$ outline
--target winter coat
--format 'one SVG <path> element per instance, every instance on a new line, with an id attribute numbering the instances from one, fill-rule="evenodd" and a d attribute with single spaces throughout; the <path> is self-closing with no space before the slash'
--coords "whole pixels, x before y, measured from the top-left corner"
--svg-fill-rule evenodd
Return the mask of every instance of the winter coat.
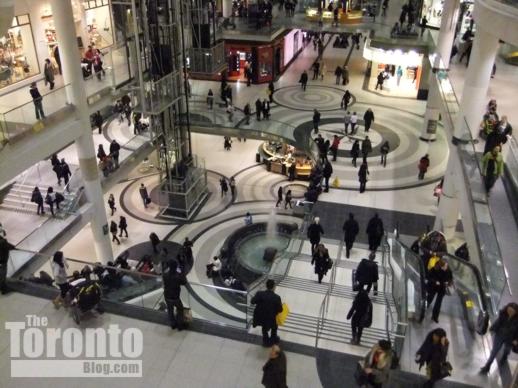
<path id="1" fill-rule="evenodd" d="M 287 362 L 286 358 L 285 353 L 281 351 L 276 359 L 269 359 L 263 367 L 263 375 L 261 383 L 263 384 L 265 388 L 288 388 L 286 383 L 287 367 Z"/>
<path id="2" fill-rule="evenodd" d="M 352 157 L 358 157 L 360 152 L 360 147 L 359 143 L 354 143 L 350 152 Z"/>
<path id="3" fill-rule="evenodd" d="M 344 236 L 344 241 L 354 241 L 356 237 L 359 232 L 359 226 L 358 222 L 354 219 L 349 218 L 351 219 L 346 220 L 343 226 Z"/>
<path id="4" fill-rule="evenodd" d="M 369 236 L 379 237 L 383 236 L 384 230 L 383 221 L 378 217 L 374 217 L 370 219 L 367 227 L 366 232 Z"/>
<path id="5" fill-rule="evenodd" d="M 262 326 L 263 328 L 270 329 L 277 326 L 276 317 L 278 313 L 282 312 L 282 304 L 280 296 L 276 294 L 271 290 L 266 290 L 257 292 L 252 299 L 251 303 L 256 305 L 253 315 L 253 326 Z"/>
<path id="6" fill-rule="evenodd" d="M 362 164 L 359 169 L 358 173 L 359 181 L 362 182 L 367 182 L 367 175 L 369 175 L 368 167 L 366 164 Z"/>
<path id="7" fill-rule="evenodd" d="M 494 332 L 496 336 L 500 337 L 504 340 L 506 344 L 510 345 L 514 340 L 518 340 L 518 314 L 516 314 L 510 319 L 505 307 L 499 312 L 499 313 L 497 318 L 490 328 L 490 331 Z"/>
<path id="8" fill-rule="evenodd" d="M 392 362 L 392 351 L 384 351 L 377 343 L 366 356 L 363 360 L 363 368 L 372 368 L 372 374 L 374 377 L 374 382 L 378 384 L 383 384 L 387 382 L 389 378 L 390 369 Z M 374 362 L 375 356 L 377 356 L 377 362 L 375 365 Z"/>
<path id="9" fill-rule="evenodd" d="M 362 153 L 368 153 L 372 152 L 372 144 L 370 140 L 371 139 L 367 139 L 362 142 L 361 149 Z"/>
<path id="10" fill-rule="evenodd" d="M 372 322 L 372 304 L 368 295 L 365 291 L 359 291 L 355 297 L 352 305 L 347 315 L 347 320 L 352 319 L 355 325 L 358 325 L 364 327 L 369 327 Z"/>
<path id="11" fill-rule="evenodd" d="M 316 223 L 311 223 L 313 224 L 310 224 L 307 231 L 307 235 L 311 243 L 318 243 L 320 240 L 321 235 L 325 233 L 321 225 Z"/>
<path id="12" fill-rule="evenodd" d="M 368 123 L 370 123 L 374 121 L 375 120 L 373 112 L 371 110 L 367 110 L 369 111 L 366 111 L 363 117 L 365 122 Z"/>
<path id="13" fill-rule="evenodd" d="M 330 259 L 328 250 L 326 249 L 322 255 L 315 251 L 315 253 L 312 258 L 311 264 L 315 266 L 314 270 L 315 274 L 326 274 L 330 268 L 331 263 L 331 259 Z"/>
<path id="14" fill-rule="evenodd" d="M 5 238 L 1 237 L 0 238 L 0 265 L 4 265 L 8 262 L 9 256 L 9 251 L 15 249 L 15 246 L 9 243 Z"/>
<path id="15" fill-rule="evenodd" d="M 359 264 L 356 270 L 356 280 L 361 283 L 372 283 L 378 281 L 379 277 L 378 272 L 378 268 L 376 262 L 363 258 Z"/>

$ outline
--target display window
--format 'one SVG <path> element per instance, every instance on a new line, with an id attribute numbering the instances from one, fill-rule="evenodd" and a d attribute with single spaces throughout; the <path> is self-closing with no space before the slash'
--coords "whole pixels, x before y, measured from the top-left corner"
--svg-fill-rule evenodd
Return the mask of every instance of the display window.
<path id="1" fill-rule="evenodd" d="M 426 16 L 427 20 L 428 20 L 427 25 L 431 27 L 440 28 L 442 12 L 443 8 L 444 0 L 424 0 L 422 10 L 422 16 Z"/>
<path id="2" fill-rule="evenodd" d="M 0 88 L 7 86 L 38 74 L 40 73 L 38 58 L 37 58 L 29 15 L 26 14 L 13 17 L 12 27 L 0 39 Z"/>
<path id="3" fill-rule="evenodd" d="M 99 49 L 102 49 L 107 47 L 113 45 L 113 39 L 111 15 L 109 7 L 109 0 L 90 0 L 88 1 L 84 1 L 83 4 L 85 10 L 86 28 L 86 32 L 89 39 L 89 44 L 94 46 Z"/>

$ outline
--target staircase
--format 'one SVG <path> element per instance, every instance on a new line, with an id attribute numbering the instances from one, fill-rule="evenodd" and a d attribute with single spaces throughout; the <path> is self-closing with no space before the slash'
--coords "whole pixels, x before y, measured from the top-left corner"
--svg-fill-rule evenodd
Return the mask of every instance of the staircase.
<path id="1" fill-rule="evenodd" d="M 12 211 L 20 213 L 31 214 L 37 214 L 37 205 L 38 204 L 31 202 L 32 191 L 36 185 L 26 184 L 14 183 L 0 204 L 0 209 Z M 65 197 L 64 201 L 60 203 L 60 209 L 59 211 L 55 208 L 56 217 L 63 218 L 74 209 L 77 203 L 78 195 L 82 190 L 81 188 L 76 192 L 69 193 L 57 190 L 54 192 L 59 192 Z M 49 208 L 47 204 L 44 204 L 45 216 L 51 216 Z M 45 198 L 46 192 L 42 191 L 43 198 Z"/>

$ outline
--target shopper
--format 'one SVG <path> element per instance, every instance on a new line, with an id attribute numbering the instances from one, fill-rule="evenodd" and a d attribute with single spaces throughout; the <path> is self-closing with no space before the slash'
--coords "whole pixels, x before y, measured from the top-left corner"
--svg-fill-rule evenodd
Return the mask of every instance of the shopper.
<path id="1" fill-rule="evenodd" d="M 424 385 L 424 388 L 432 388 L 436 382 L 450 375 L 451 373 L 451 365 L 446 361 L 448 352 L 449 342 L 445 331 L 441 327 L 430 331 L 416 354 L 416 363 L 419 364 L 419 369 L 426 364 L 426 372 L 428 379 Z"/>
<path id="2" fill-rule="evenodd" d="M 324 231 L 321 225 L 320 224 L 320 219 L 319 217 L 315 217 L 313 221 L 308 227 L 307 232 L 307 236 L 310 241 L 311 245 L 311 254 L 313 255 L 316 247 L 320 242 L 321 237 L 324 233 Z"/>
<path id="3" fill-rule="evenodd" d="M 369 172 L 367 163 L 365 158 L 360 166 L 358 173 L 358 177 L 360 185 L 359 188 L 359 192 L 361 193 L 365 192 L 366 188 L 366 184 L 368 180 L 367 177 L 370 173 Z"/>
<path id="4" fill-rule="evenodd" d="M 227 178 L 222 177 L 221 176 L 220 181 L 221 197 L 226 196 L 226 195 L 228 191 L 228 185 L 226 179 Z"/>
<path id="5" fill-rule="evenodd" d="M 45 59 L 44 70 L 44 77 L 45 85 L 49 84 L 50 90 L 54 90 L 54 84 L 55 86 L 54 77 L 55 70 L 49 58 Z"/>
<path id="6" fill-rule="evenodd" d="M 43 110 L 42 101 L 42 97 L 39 91 L 35 82 L 32 82 L 30 88 L 30 93 L 33 100 L 33 103 L 35 107 L 35 112 L 36 118 L 37 120 L 44 119 L 45 119 L 45 115 Z"/>
<path id="7" fill-rule="evenodd" d="M 109 207 L 111 211 L 111 216 L 113 216 L 116 210 L 117 210 L 115 204 L 115 199 L 113 194 L 110 194 L 107 202 L 108 202 Z"/>
<path id="8" fill-rule="evenodd" d="M 259 98 L 255 101 L 256 117 L 257 121 L 261 121 L 262 105 L 262 103 L 260 99 Z"/>
<path id="9" fill-rule="evenodd" d="M 425 154 L 420 160 L 418 165 L 419 175 L 418 173 L 418 178 L 419 180 L 423 180 L 426 173 L 429 167 L 430 163 L 429 157 L 428 154 Z"/>
<path id="10" fill-rule="evenodd" d="M 334 74 L 336 78 L 335 84 L 338 85 L 339 85 L 342 77 L 342 68 L 339 66 L 337 66 L 335 70 Z"/>
<path id="11" fill-rule="evenodd" d="M 401 66 L 398 66 L 396 73 L 397 83 L 398 88 L 400 86 L 400 82 L 403 75 L 403 71 Z"/>
<path id="12" fill-rule="evenodd" d="M 270 102 L 266 99 L 264 99 L 262 103 L 262 108 L 263 118 L 267 120 L 269 120 L 270 116 Z"/>
<path id="13" fill-rule="evenodd" d="M 9 253 L 10 251 L 15 249 L 14 245 L 10 244 L 4 236 L 0 236 L 0 292 L 5 295 L 8 291 L 6 283 L 7 271 L 8 267 Z"/>
<path id="14" fill-rule="evenodd" d="M 387 156 L 390 150 L 390 146 L 388 141 L 385 141 L 380 148 L 381 161 L 381 165 L 382 163 L 383 167 L 386 167 L 387 160 Z"/>
<path id="15" fill-rule="evenodd" d="M 139 193 L 142 200 L 145 208 L 147 208 L 148 205 L 151 201 L 149 197 L 147 189 L 143 183 L 142 182 L 139 189 Z"/>
<path id="16" fill-rule="evenodd" d="M 170 260 L 167 265 L 162 274 L 163 280 L 164 298 L 167 308 L 171 329 L 178 329 L 179 332 L 186 327 L 184 321 L 184 307 L 180 297 L 181 293 L 181 286 L 187 285 L 187 281 L 184 274 L 177 271 L 178 267 L 178 263 L 174 260 Z"/>
<path id="17" fill-rule="evenodd" d="M 347 86 L 349 82 L 349 71 L 347 66 L 345 64 L 342 69 L 342 85 Z"/>
<path id="18" fill-rule="evenodd" d="M 320 112 L 316 109 L 314 109 L 313 118 L 313 128 L 315 132 L 315 134 L 318 134 L 319 129 L 319 125 L 321 116 Z"/>
<path id="19" fill-rule="evenodd" d="M 368 293 L 363 290 L 360 290 L 355 297 L 352 305 L 347 315 L 347 320 L 351 320 L 351 324 L 352 334 L 351 344 L 356 345 L 360 344 L 362 333 L 364 328 L 370 327 L 372 323 L 372 303 L 368 295 Z"/>
<path id="20" fill-rule="evenodd" d="M 432 312 L 432 320 L 438 324 L 438 320 L 443 298 L 447 291 L 447 288 L 452 285 L 453 279 L 452 273 L 447 264 L 443 259 L 439 259 L 431 270 L 427 273 L 427 306 L 430 307 L 435 297 L 435 303 Z"/>
<path id="21" fill-rule="evenodd" d="M 311 265 L 314 265 L 314 271 L 316 275 L 317 273 L 318 279 L 318 283 L 321 283 L 323 278 L 327 273 L 332 266 L 332 261 L 330 258 L 328 251 L 323 244 L 318 244 L 312 257 Z"/>
<path id="22" fill-rule="evenodd" d="M 243 111 L 243 112 L 245 116 L 245 125 L 249 125 L 250 123 L 251 112 L 251 108 L 249 103 L 248 103 L 244 106 Z"/>
<path id="23" fill-rule="evenodd" d="M 117 141 L 114 138 L 110 144 L 109 150 L 110 154 L 110 155 L 114 162 L 114 167 L 116 170 L 119 166 L 119 156 L 120 148 L 121 148 Z"/>
<path id="24" fill-rule="evenodd" d="M 100 160 L 98 161 L 102 161 L 107 155 L 102 144 L 99 144 L 98 146 L 97 157 Z"/>
<path id="25" fill-rule="evenodd" d="M 508 356 L 512 348 L 518 347 L 518 304 L 514 303 L 509 303 L 500 311 L 495 322 L 491 325 L 490 330 L 493 334 L 493 346 L 491 350 L 490 355 L 485 365 L 481 368 L 480 373 L 485 374 L 489 372 L 492 363 L 498 355 L 499 351 L 503 348 L 502 356 L 498 363 L 500 365 L 504 365 L 507 361 Z"/>
<path id="26" fill-rule="evenodd" d="M 366 136 L 364 140 L 362 142 L 361 148 L 362 154 L 364 161 L 365 161 L 368 156 L 368 154 L 372 152 L 372 144 L 368 136 Z"/>
<path id="27" fill-rule="evenodd" d="M 495 147 L 492 151 L 485 154 L 482 159 L 482 174 L 484 178 L 485 187 L 488 195 L 499 177 L 503 175 L 504 169 L 504 165 L 503 158 L 500 151 L 500 147 Z"/>
<path id="28" fill-rule="evenodd" d="M 351 135 L 352 135 L 356 134 L 357 128 L 356 129 L 358 118 L 357 114 L 358 113 L 354 112 L 353 113 L 351 116 L 350 125 L 351 123 Z"/>
<path id="29" fill-rule="evenodd" d="M 209 260 L 207 265 L 206 266 L 206 273 L 208 278 L 213 278 L 219 275 L 220 271 L 221 271 L 223 266 L 221 261 L 218 256 L 213 256 L 213 258 Z"/>
<path id="30" fill-rule="evenodd" d="M 304 92 L 306 89 L 307 84 L 308 80 L 308 75 L 306 71 L 307 70 L 304 70 L 300 78 L 299 83 L 301 83 L 301 87 Z"/>
<path id="31" fill-rule="evenodd" d="M 280 296 L 275 293 L 275 281 L 269 278 L 266 282 L 266 291 L 258 291 L 254 296 L 251 301 L 252 304 L 256 305 L 253 315 L 253 327 L 261 326 L 263 339 L 262 344 L 267 347 L 279 343 L 280 340 L 277 334 L 278 325 L 277 327 L 276 316 L 283 311 L 282 302 Z"/>
<path id="32" fill-rule="evenodd" d="M 380 90 L 383 90 L 383 84 L 385 80 L 385 76 L 383 72 L 380 72 L 377 77 L 377 82 L 375 88 L 375 90 L 377 90 L 379 86 Z"/>
<path id="33" fill-rule="evenodd" d="M 355 140 L 353 144 L 351 149 L 350 154 L 352 158 L 352 163 L 354 167 L 357 167 L 356 161 L 359 156 L 360 152 L 360 147 L 359 140 Z"/>
<path id="34" fill-rule="evenodd" d="M 426 16 L 423 16 L 421 22 L 421 31 L 420 36 L 422 37 L 424 34 L 425 30 L 427 27 L 428 20 L 427 20 Z"/>
<path id="35" fill-rule="evenodd" d="M 102 134 L 102 130 L 103 122 L 104 122 L 103 117 L 99 110 L 93 115 L 93 122 L 96 128 L 97 126 L 98 130 L 98 134 L 100 135 Z"/>
<path id="36" fill-rule="evenodd" d="M 58 181 L 58 185 L 61 185 L 61 163 L 58 157 L 57 158 L 57 154 L 53 154 L 50 159 L 52 167 L 52 169 L 56 175 Z"/>
<path id="37" fill-rule="evenodd" d="M 54 210 L 54 205 L 56 202 L 56 195 L 54 192 L 52 187 L 48 187 L 46 196 L 45 197 L 45 203 L 49 206 L 52 216 L 54 216 L 55 215 Z"/>
<path id="38" fill-rule="evenodd" d="M 275 207 L 278 207 L 283 201 L 283 187 L 281 186 L 279 186 L 277 193 L 278 200 L 277 201 Z"/>
<path id="39" fill-rule="evenodd" d="M 153 252 L 154 254 L 159 253 L 158 247 L 161 241 L 160 240 L 160 239 L 156 233 L 152 232 L 149 236 L 149 239 L 152 246 Z"/>
<path id="40" fill-rule="evenodd" d="M 268 92 L 269 102 L 271 103 L 275 102 L 273 100 L 273 95 L 275 91 L 274 81 L 270 81 L 268 85 Z"/>
<path id="41" fill-rule="evenodd" d="M 212 89 L 209 89 L 207 96 L 206 102 L 207 100 L 207 106 L 209 110 L 213 110 L 214 96 Z"/>
<path id="42" fill-rule="evenodd" d="M 40 215 L 44 215 L 45 213 L 43 204 L 44 202 L 43 197 L 38 187 L 36 186 L 33 191 L 31 197 L 31 202 L 36 203 L 37 205 L 37 214 Z"/>
<path id="43" fill-rule="evenodd" d="M 285 196 L 285 200 L 284 205 L 286 210 L 288 206 L 292 209 L 292 191 L 290 190 L 288 190 Z"/>
<path id="44" fill-rule="evenodd" d="M 353 213 L 349 213 L 349 218 L 345 221 L 343 226 L 345 247 L 346 247 L 346 258 L 350 258 L 350 252 L 352 248 L 357 235 L 359 232 L 359 226 L 358 222 L 354 218 Z"/>
<path id="45" fill-rule="evenodd" d="M 366 386 L 374 388 L 382 388 L 383 385 L 388 382 L 392 361 L 392 356 L 393 354 L 390 341 L 386 340 L 381 340 L 376 343 L 360 363 L 362 369 L 362 373 L 360 377 L 360 381 L 356 381 L 362 386 Z"/>
<path id="46" fill-rule="evenodd" d="M 263 367 L 263 376 L 261 381 L 262 385 L 266 388 L 288 388 L 286 380 L 287 372 L 287 362 L 285 353 L 282 351 L 278 345 L 274 344 L 270 349 L 269 358 L 265 365 Z"/>
<path id="47" fill-rule="evenodd" d="M 233 199 L 237 198 L 236 197 L 236 182 L 234 177 L 232 176 L 229 181 L 229 185 L 232 198 Z"/>
<path id="48" fill-rule="evenodd" d="M 360 290 L 365 290 L 368 294 L 374 284 L 374 295 L 377 295 L 377 283 L 379 278 L 378 267 L 375 261 L 376 254 L 374 252 L 370 252 L 368 259 L 363 258 L 360 262 L 356 270 L 356 280 L 359 284 Z"/>
<path id="49" fill-rule="evenodd" d="M 381 242 L 382 238 L 384 234 L 384 230 L 383 221 L 379 218 L 378 213 L 374 213 L 376 214 L 369 220 L 366 231 L 368 238 L 369 250 L 375 252 L 379 246 Z"/>
<path id="50" fill-rule="evenodd" d="M 371 108 L 368 108 L 363 117 L 365 125 L 365 132 L 368 132 L 371 127 L 372 123 L 376 120 L 375 119 L 373 112 Z"/>
<path id="51" fill-rule="evenodd" d="M 329 180 L 333 173 L 333 168 L 330 162 L 326 158 L 324 162 L 323 170 L 324 186 L 325 184 L 324 192 L 329 192 Z"/>
<path id="52" fill-rule="evenodd" d="M 316 80 L 318 78 L 320 69 L 320 64 L 318 60 L 316 61 L 315 61 L 312 67 L 313 69 L 313 76 L 312 80 Z"/>
<path id="53" fill-rule="evenodd" d="M 340 137 L 337 136 L 339 135 L 334 135 L 333 137 L 333 141 L 330 147 L 330 151 L 331 151 L 333 157 L 332 161 L 336 161 L 337 159 L 337 155 L 339 147 L 340 141 Z"/>
<path id="54" fill-rule="evenodd" d="M 51 267 L 53 272 L 54 280 L 55 284 L 59 287 L 60 293 L 53 301 L 55 308 L 59 309 L 65 302 L 65 298 L 67 293 L 70 288 L 68 281 L 68 277 L 66 269 L 68 268 L 68 265 L 62 251 L 56 251 L 53 256 Z"/>
<path id="55" fill-rule="evenodd" d="M 112 220 L 110 223 L 110 231 L 112 235 L 112 242 L 116 241 L 118 244 L 119 245 L 120 245 L 120 241 L 117 236 L 118 231 L 118 227 L 116 222 Z"/>
<path id="56" fill-rule="evenodd" d="M 127 226 L 127 221 L 125 217 L 121 215 L 118 227 L 119 225 L 119 230 L 120 232 L 119 237 L 122 237 L 123 231 L 125 234 L 126 239 L 128 237 Z"/>
<path id="57" fill-rule="evenodd" d="M 345 90 L 344 94 L 341 101 L 341 108 L 342 108 L 346 111 L 350 103 L 350 101 L 352 97 L 351 92 L 350 94 L 349 90 Z"/>
<path id="58" fill-rule="evenodd" d="M 348 133 L 348 129 L 351 122 L 351 116 L 350 111 L 347 111 L 345 115 L 344 116 L 344 133 L 347 137 Z M 352 136 L 352 132 L 351 130 L 351 134 Z"/>

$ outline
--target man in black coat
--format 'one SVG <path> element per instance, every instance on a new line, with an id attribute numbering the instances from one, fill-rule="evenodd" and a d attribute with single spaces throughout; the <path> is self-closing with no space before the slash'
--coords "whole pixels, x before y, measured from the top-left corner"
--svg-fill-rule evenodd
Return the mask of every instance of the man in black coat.
<path id="1" fill-rule="evenodd" d="M 60 178 L 64 178 L 64 183 L 68 192 L 70 192 L 70 188 L 67 186 L 69 182 L 69 179 L 72 174 L 69 167 L 64 158 L 62 158 L 61 161 L 59 170 L 60 174 Z"/>
<path id="2" fill-rule="evenodd" d="M 359 226 L 358 222 L 354 219 L 354 215 L 351 213 L 349 213 L 349 219 L 345 221 L 343 226 L 344 236 L 344 240 L 346 248 L 346 258 L 350 258 L 350 252 L 353 246 L 356 237 L 359 232 Z"/>
<path id="3" fill-rule="evenodd" d="M 366 292 L 369 293 L 374 284 L 374 295 L 377 295 L 377 282 L 379 278 L 377 265 L 375 261 L 375 253 L 371 252 L 369 255 L 369 259 L 362 259 L 358 266 L 356 270 L 356 280 L 359 284 L 360 290 L 364 290 L 367 285 Z"/>
<path id="4" fill-rule="evenodd" d="M 279 338 L 277 334 L 278 325 L 277 327 L 276 317 L 283 309 L 280 296 L 274 293 L 275 285 L 273 279 L 268 279 L 266 283 L 267 290 L 257 292 L 250 302 L 256 305 L 253 316 L 253 327 L 260 326 L 262 327 L 263 342 L 263 346 L 267 347 L 279 342 Z M 268 334 L 271 329 L 271 335 Z"/>
<path id="5" fill-rule="evenodd" d="M 15 246 L 11 244 L 2 236 L 0 236 L 0 290 L 2 294 L 6 294 L 8 290 L 7 291 L 6 281 L 8 264 L 9 254 L 10 251 L 15 249 Z"/>
<path id="6" fill-rule="evenodd" d="M 347 320 L 351 319 L 352 337 L 351 344 L 359 344 L 362 336 L 363 328 L 368 327 L 372 324 L 372 303 L 369 298 L 368 293 L 361 289 L 356 296 L 350 309 L 347 315 Z"/>
<path id="7" fill-rule="evenodd" d="M 368 132 L 371 126 L 375 119 L 374 116 L 373 112 L 371 108 L 367 108 L 369 109 L 365 112 L 363 119 L 364 117 L 365 127 L 365 132 Z"/>
<path id="8" fill-rule="evenodd" d="M 115 139 L 113 139 L 111 143 L 109 148 L 110 152 L 110 155 L 113 159 L 115 168 L 118 168 L 119 166 L 119 152 L 121 147 Z"/>
<path id="9" fill-rule="evenodd" d="M 316 134 L 318 133 L 319 129 L 318 127 L 319 125 L 321 115 L 319 111 L 316 109 L 314 109 L 313 120 L 313 127 Z"/>
<path id="10" fill-rule="evenodd" d="M 329 192 L 329 180 L 331 176 L 333 173 L 333 168 L 330 162 L 326 159 L 324 165 L 323 170 L 323 174 L 325 185 L 324 193 L 325 192 Z"/>
<path id="11" fill-rule="evenodd" d="M 256 117 L 257 121 L 260 121 L 261 119 L 262 107 L 262 103 L 260 99 L 259 98 L 255 101 Z"/>
<path id="12" fill-rule="evenodd" d="M 311 223 L 308 227 L 307 232 L 307 236 L 310 241 L 311 245 L 311 254 L 313 255 L 316 247 L 320 243 L 321 235 L 325 233 L 322 227 L 319 222 L 320 218 L 319 217 L 315 217 L 313 223 Z"/>
<path id="13" fill-rule="evenodd" d="M 261 383 L 266 388 L 287 388 L 286 378 L 287 372 L 287 362 L 285 353 L 282 351 L 278 345 L 273 345 L 270 351 L 269 358 L 263 367 L 263 375 Z"/>
<path id="14" fill-rule="evenodd" d="M 183 304 L 180 298 L 181 286 L 187 284 L 187 280 L 183 274 L 177 272 L 178 265 L 176 261 L 170 260 L 168 263 L 168 268 L 163 271 L 163 280 L 164 296 L 170 321 L 170 325 L 172 329 L 177 329 L 180 331 L 185 328 L 184 319 L 184 309 Z M 176 308 L 176 314 L 174 313 Z"/>
<path id="15" fill-rule="evenodd" d="M 379 246 L 384 233 L 384 228 L 382 220 L 381 220 L 376 212 L 375 215 L 369 220 L 366 232 L 368 236 L 369 250 L 373 251 L 375 252 Z"/>
<path id="16" fill-rule="evenodd" d="M 304 70 L 300 78 L 299 83 L 301 83 L 301 87 L 305 92 L 307 84 L 308 80 L 308 75 L 306 71 L 307 70 Z"/>

